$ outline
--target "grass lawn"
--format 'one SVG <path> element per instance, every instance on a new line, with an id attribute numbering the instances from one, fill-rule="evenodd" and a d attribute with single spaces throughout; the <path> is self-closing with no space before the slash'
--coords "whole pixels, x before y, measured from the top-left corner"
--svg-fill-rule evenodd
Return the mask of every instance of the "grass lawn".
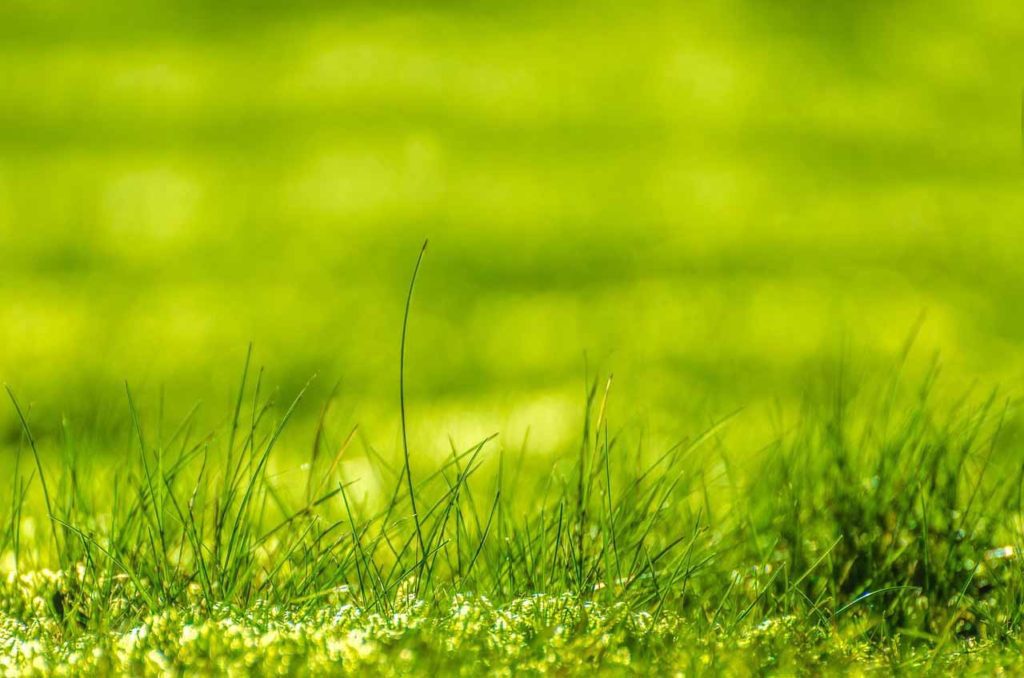
<path id="1" fill-rule="evenodd" d="M 1024 358 L 1020 44 L 1024 43 L 1024 9 L 1010 0 L 911 2 L 889 7 L 846 2 L 416 3 L 63 2 L 0 4 L 0 381 L 8 386 L 0 412 L 0 668 L 13 674 L 193 673 L 627 673 L 1020 672 L 1024 530 L 1019 401 Z M 409 294 L 421 243 L 431 241 Z"/>

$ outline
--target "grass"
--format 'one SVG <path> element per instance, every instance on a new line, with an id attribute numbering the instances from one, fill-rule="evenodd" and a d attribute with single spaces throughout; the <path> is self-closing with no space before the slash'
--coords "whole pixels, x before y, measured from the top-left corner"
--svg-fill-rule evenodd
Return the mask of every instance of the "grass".
<path id="1" fill-rule="evenodd" d="M 0 547 L 15 562 L 2 590 L 4 661 L 14 671 L 120 672 L 251 669 L 267 673 L 330 670 L 394 672 L 536 670 L 774 671 L 946 667 L 1013 663 L 1022 597 L 1019 551 L 1020 477 L 998 437 L 1008 421 L 990 398 L 982 408 L 939 414 L 922 398 L 890 418 L 877 411 L 864 430 L 848 425 L 848 402 L 807 418 L 770 447 L 756 475 L 729 479 L 733 491 L 709 490 L 713 472 L 733 474 L 712 452 L 721 423 L 666 450 L 645 453 L 623 446 L 612 432 L 602 391 L 593 384 L 579 448 L 556 457 L 553 473 L 531 482 L 519 472 L 524 460 L 481 441 L 420 478 L 407 493 L 408 468 L 373 467 L 392 490 L 383 505 L 352 491 L 358 480 L 337 472 L 336 461 L 313 454 L 304 483 L 277 481 L 268 466 L 290 408 L 273 424 L 256 382 L 236 407 L 229 431 L 197 436 L 187 418 L 164 437 L 148 438 L 128 395 L 138 453 L 115 470 L 105 472 L 80 457 L 68 441 L 60 470 L 44 467 L 27 422 L 24 434 L 38 467 L 15 472 Z M 26 489 L 30 483 L 54 492 L 36 512 Z"/>
<path id="2" fill-rule="evenodd" d="M 1020 390 L 1024 336 L 1019 54 L 1024 35 L 1020 3 L 1000 0 L 899 3 L 702 2 L 332 3 L 62 2 L 0 4 L 0 382 L 12 385 L 0 414 L 0 656 L 11 673 L 211 670 L 433 672 L 761 673 L 1020 670 Z M 426 234 L 432 245 L 412 303 L 408 269 Z"/>
<path id="3" fill-rule="evenodd" d="M 127 421 L 134 451 L 113 469 L 82 454 L 66 421 L 48 460 L 13 389 L 6 388 L 22 429 L 0 544 L 11 569 L 0 591 L 0 659 L 9 673 L 105 674 L 249 671 L 263 674 L 348 673 L 666 672 L 757 673 L 1019 669 L 1018 637 L 1024 600 L 1020 554 L 1023 475 L 1006 440 L 1018 426 L 1009 400 L 966 396 L 947 408 L 933 402 L 937 367 L 912 390 L 901 382 L 912 339 L 890 378 L 869 388 L 839 370 L 822 393 L 809 392 L 799 418 L 739 468 L 730 458 L 723 433 L 740 418 L 737 412 L 661 450 L 629 445 L 610 423 L 613 378 L 590 383 L 577 445 L 545 454 L 546 473 L 525 473 L 527 446 L 513 452 L 486 437 L 428 468 L 410 447 L 406 429 L 405 366 L 400 367 L 401 463 L 397 468 L 369 447 L 366 469 L 387 492 L 370 492 L 338 463 L 350 452 L 354 432 L 327 448 L 327 401 L 321 410 L 302 478 L 275 461 L 283 434 L 307 389 L 282 403 L 264 392 L 263 370 L 253 372 L 250 347 L 230 418 L 222 430 L 198 433 L 194 408 L 176 424 L 146 415 L 126 387 Z M 401 354 L 405 345 L 413 290 L 427 244 L 423 244 L 408 293 Z"/>

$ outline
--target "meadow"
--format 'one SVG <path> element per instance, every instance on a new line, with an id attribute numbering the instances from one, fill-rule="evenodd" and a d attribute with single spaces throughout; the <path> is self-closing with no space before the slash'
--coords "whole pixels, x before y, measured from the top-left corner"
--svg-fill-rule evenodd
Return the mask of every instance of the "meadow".
<path id="1" fill-rule="evenodd" d="M 1024 368 L 1024 229 L 1020 60 L 1024 10 L 1015 2 L 779 3 L 405 3 L 65 2 L 0 4 L 0 441 L 0 667 L 8 674 L 433 673 L 785 674 L 834 672 L 1019 671 L 1024 596 L 1020 389 Z"/>

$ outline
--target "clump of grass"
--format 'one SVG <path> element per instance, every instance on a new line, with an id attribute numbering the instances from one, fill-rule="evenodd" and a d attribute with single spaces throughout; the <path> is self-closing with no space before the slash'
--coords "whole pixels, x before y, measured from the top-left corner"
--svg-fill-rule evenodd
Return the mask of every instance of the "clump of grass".
<path id="1" fill-rule="evenodd" d="M 580 451 L 561 455 L 567 473 L 545 483 L 532 511 L 522 512 L 525 478 L 509 476 L 507 453 L 498 451 L 498 470 L 478 484 L 470 483 L 481 467 L 493 436 L 452 454 L 440 467 L 413 483 L 405 470 L 381 465 L 376 472 L 391 479 L 393 490 L 382 506 L 355 497 L 335 458 L 328 463 L 314 455 L 301 493 L 274 480 L 266 469 L 301 392 L 275 422 L 268 421 L 273 402 L 260 400 L 260 378 L 241 400 L 225 435 L 193 435 L 190 413 L 166 439 L 150 439 L 131 392 L 127 394 L 128 412 L 137 450 L 100 484 L 80 483 L 98 471 L 77 455 L 67 454 L 58 468 L 47 467 L 26 419 L 25 437 L 32 442 L 40 488 L 51 485 L 61 488 L 61 500 L 43 503 L 51 538 L 36 537 L 29 555 L 21 548 L 19 563 L 68 569 L 84 565 L 88 589 L 135 589 L 135 611 L 148 614 L 198 596 L 208 606 L 315 600 L 345 586 L 362 606 L 386 611 L 411 593 L 444 597 L 462 590 L 487 594 L 501 600 L 541 591 L 603 597 L 605 590 L 659 603 L 709 562 L 700 515 L 689 515 L 685 524 L 670 525 L 668 506 L 688 492 L 687 471 L 673 469 L 688 448 L 679 445 L 640 471 L 615 467 L 615 439 L 610 436 L 603 409 L 595 417 L 593 388 Z M 23 543 L 28 479 L 19 479 L 12 493 L 11 515 L 3 547 Z M 424 504 L 417 521 L 411 509 L 416 499 Z M 510 483 L 520 495 L 514 504 L 507 499 Z M 248 361 L 241 390 L 250 380 Z"/>
<path id="2" fill-rule="evenodd" d="M 843 617 L 870 618 L 876 635 L 910 634 L 941 644 L 953 633 L 964 639 L 1000 635 L 1017 626 L 1021 601 L 1021 569 L 1018 561 L 1021 475 L 1007 442 L 1014 424 L 1010 404 L 993 393 L 972 409 L 963 400 L 944 411 L 930 402 L 932 378 L 928 377 L 914 400 L 895 411 L 891 398 L 867 392 L 857 407 L 854 393 L 838 387 L 817 413 L 812 406 L 804 415 L 804 424 L 792 435 L 773 446 L 761 480 L 777 492 L 751 492 L 761 524 L 762 544 L 771 539 L 772 559 L 791 572 L 809 571 L 794 590 L 781 583 L 775 588 L 833 624 Z"/>

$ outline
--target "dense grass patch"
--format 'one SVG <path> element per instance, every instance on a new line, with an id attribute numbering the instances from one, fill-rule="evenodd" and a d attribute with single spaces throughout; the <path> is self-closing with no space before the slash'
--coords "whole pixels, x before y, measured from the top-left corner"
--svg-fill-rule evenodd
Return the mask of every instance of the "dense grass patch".
<path id="1" fill-rule="evenodd" d="M 128 418 L 136 452 L 115 466 L 79 454 L 67 423 L 61 436 L 37 441 L 25 411 L 11 394 L 24 426 L 0 540 L 10 571 L 2 592 L 4 660 L 13 671 L 147 671 L 243 668 L 291 672 L 383 670 L 391 672 L 609 669 L 614 671 L 779 670 L 853 667 L 915 668 L 1009 661 L 1024 599 L 1019 558 L 1022 477 L 1013 460 L 1015 419 L 1009 406 L 994 395 L 943 406 L 932 402 L 933 379 L 907 391 L 895 379 L 859 393 L 840 378 L 825 392 L 811 394 L 799 420 L 739 466 L 721 444 L 725 430 L 742 424 L 742 417 L 728 417 L 662 450 L 627 444 L 610 422 L 612 381 L 594 382 L 586 402 L 578 444 L 546 454 L 548 473 L 522 473 L 527 453 L 505 449 L 489 438 L 451 453 L 441 465 L 387 462 L 390 456 L 368 451 L 366 470 L 387 493 L 369 493 L 343 468 L 353 437 L 328 450 L 320 424 L 299 475 L 284 467 L 298 458 L 277 448 L 298 400 L 276 405 L 248 363 L 230 419 L 222 430 L 197 432 L 193 412 L 173 427 L 139 409 L 128 390 Z"/>

